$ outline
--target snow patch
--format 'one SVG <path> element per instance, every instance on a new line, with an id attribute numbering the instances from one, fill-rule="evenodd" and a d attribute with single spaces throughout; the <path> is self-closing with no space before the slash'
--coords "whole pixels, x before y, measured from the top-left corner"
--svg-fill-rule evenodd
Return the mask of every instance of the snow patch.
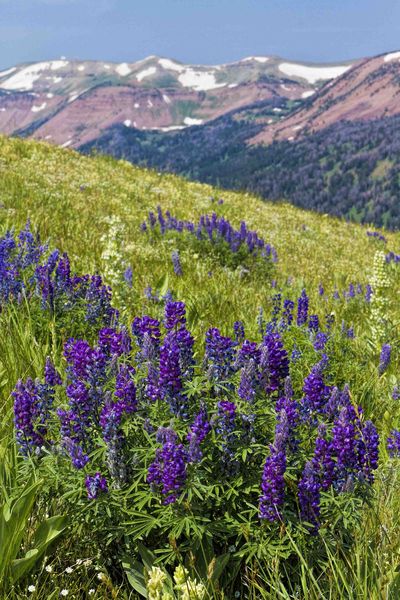
<path id="1" fill-rule="evenodd" d="M 202 121 L 204 120 L 200 119 L 193 118 L 187 117 L 184 118 L 184 123 L 189 126 L 198 125 L 200 125 L 204 122 Z"/>
<path id="2" fill-rule="evenodd" d="M 282 109 L 277 107 L 275 107 L 274 109 L 273 107 L 273 112 L 278 113 L 282 112 Z"/>
<path id="3" fill-rule="evenodd" d="M 400 52 L 399 51 L 391 53 L 390 53 L 384 56 L 384 62 L 388 62 L 393 60 L 400 59 Z"/>
<path id="4" fill-rule="evenodd" d="M 46 94 L 46 96 L 49 100 L 50 99 L 54 97 L 54 94 L 53 93 L 50 93 Z"/>
<path id="5" fill-rule="evenodd" d="M 6 110 L 6 108 L 2 107 L 1 109 L 0 107 L 0 112 L 5 112 Z"/>
<path id="6" fill-rule="evenodd" d="M 140 104 L 139 103 L 135 103 L 134 106 L 134 108 L 139 108 L 140 106 Z"/>
<path id="7" fill-rule="evenodd" d="M 289 76 L 293 76 L 305 79 L 312 84 L 320 80 L 326 80 L 335 78 L 340 76 L 350 69 L 352 65 L 344 66 L 320 67 L 314 67 L 292 63 L 281 63 L 279 66 L 279 70 Z"/>
<path id="8" fill-rule="evenodd" d="M 170 98 L 165 94 L 162 95 L 164 96 L 162 96 L 165 103 L 170 104 L 171 102 Z"/>
<path id="9" fill-rule="evenodd" d="M 111 66 L 107 64 L 105 64 L 103 65 L 106 70 L 110 70 L 111 68 Z"/>
<path id="10" fill-rule="evenodd" d="M 159 63 L 164 69 L 171 70 L 178 72 L 184 72 L 186 69 L 186 67 L 175 62 L 169 59 L 159 59 L 158 63 Z"/>
<path id="11" fill-rule="evenodd" d="M 80 65 L 79 67 L 78 65 L 78 71 L 83 71 L 85 70 L 85 66 L 84 65 Z"/>
<path id="12" fill-rule="evenodd" d="M 0 78 L 4 77 L 9 74 L 14 73 L 12 72 L 16 71 L 16 67 L 13 67 L 4 71 L 0 72 Z"/>
<path id="13" fill-rule="evenodd" d="M 310 91 L 306 91 L 302 93 L 302 98 L 305 99 L 313 95 L 314 95 L 315 91 L 313 90 L 308 90 Z"/>
<path id="14" fill-rule="evenodd" d="M 191 88 L 197 91 L 205 91 L 222 87 L 226 86 L 226 83 L 216 83 L 215 77 L 214 73 L 207 71 L 196 71 L 191 68 L 187 68 L 186 70 L 179 75 L 178 79 L 182 86 Z"/>
<path id="15" fill-rule="evenodd" d="M 123 123 L 126 127 L 130 127 L 132 123 L 130 119 L 128 119 L 123 122 Z"/>
<path id="16" fill-rule="evenodd" d="M 122 63 L 118 65 L 115 70 L 121 76 L 126 76 L 130 74 L 131 73 L 131 69 L 127 63 Z"/>
<path id="17" fill-rule="evenodd" d="M 43 138 L 46 140 L 53 138 L 52 137 L 52 135 L 50 134 L 48 135 L 47 135 Z"/>
<path id="18" fill-rule="evenodd" d="M 70 139 L 68 140 L 61 145 L 61 147 L 65 148 L 72 144 L 72 140 Z"/>
<path id="19" fill-rule="evenodd" d="M 228 87 L 229 88 L 234 88 L 238 86 L 238 84 L 236 83 L 231 83 L 233 84 L 229 84 Z"/>
<path id="20" fill-rule="evenodd" d="M 147 101 L 147 104 L 149 108 L 153 107 L 153 104 L 151 100 L 149 98 Z"/>
<path id="21" fill-rule="evenodd" d="M 291 136 L 287 138 L 288 141 L 292 141 L 295 139 L 293 138 L 295 137 Z"/>
<path id="22" fill-rule="evenodd" d="M 136 75 L 136 78 L 139 82 L 143 80 L 143 79 L 156 73 L 156 68 L 153 66 L 152 66 L 140 72 Z"/>
<path id="23" fill-rule="evenodd" d="M 241 62 L 250 61 L 255 61 L 261 63 L 265 63 L 270 60 L 269 57 L 257 56 L 251 56 L 249 57 L 243 58 Z"/>
<path id="24" fill-rule="evenodd" d="M 303 128 L 303 125 L 296 125 L 298 126 L 294 126 L 292 127 L 293 131 L 295 131 L 299 130 Z"/>
<path id="25" fill-rule="evenodd" d="M 44 102 L 42 104 L 38 106 L 34 105 L 31 107 L 31 111 L 37 113 L 35 112 L 39 112 L 45 109 L 48 103 Z"/>
<path id="26" fill-rule="evenodd" d="M 22 69 L 13 75 L 0 85 L 5 89 L 14 90 L 20 90 L 27 91 L 32 89 L 34 82 L 38 80 L 43 71 L 57 70 L 68 65 L 68 61 L 56 60 L 57 61 L 38 62 Z M 61 81 L 61 78 L 56 78 L 60 81 Z"/>

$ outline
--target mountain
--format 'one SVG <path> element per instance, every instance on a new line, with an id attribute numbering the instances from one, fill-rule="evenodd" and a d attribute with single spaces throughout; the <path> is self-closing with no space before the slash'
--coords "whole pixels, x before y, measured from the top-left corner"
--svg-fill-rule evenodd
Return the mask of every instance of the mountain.
<path id="1" fill-rule="evenodd" d="M 267 101 L 243 107 L 205 125 L 173 133 L 127 131 L 117 126 L 105 131 L 100 138 L 82 147 L 83 152 L 97 151 L 128 159 L 136 163 L 183 174 L 189 177 L 235 189 L 247 189 L 273 200 L 287 199 L 300 206 L 334 214 L 358 221 L 377 224 L 392 228 L 400 227 L 399 181 L 398 176 L 400 164 L 400 52 L 396 52 L 361 61 L 341 75 L 323 86 L 297 108 L 282 107 L 279 120 L 269 124 L 270 115 L 275 109 Z"/>
<path id="2" fill-rule="evenodd" d="M 290 62 L 278 57 L 266 56 L 248 57 L 233 63 L 214 66 L 186 65 L 168 58 L 152 56 L 138 62 L 117 64 L 94 61 L 71 61 L 64 59 L 21 65 L 0 72 L 0 133 L 23 135 L 48 140 L 59 145 L 77 147 L 97 138 L 109 127 L 120 124 L 128 129 L 169 131 L 202 124 L 232 111 L 257 102 L 270 101 L 271 108 L 268 120 L 274 122 L 281 119 L 283 109 L 291 109 L 316 92 L 322 83 L 345 72 L 352 64 L 320 65 Z"/>

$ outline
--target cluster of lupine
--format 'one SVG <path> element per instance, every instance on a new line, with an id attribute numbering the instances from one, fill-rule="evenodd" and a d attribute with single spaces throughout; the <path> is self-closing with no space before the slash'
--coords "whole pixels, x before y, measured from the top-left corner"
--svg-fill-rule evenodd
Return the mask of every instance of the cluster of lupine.
<path id="1" fill-rule="evenodd" d="M 387 243 L 387 239 L 379 232 L 375 231 L 369 231 L 369 230 L 366 232 L 368 237 L 374 238 L 384 242 L 385 243 Z"/>
<path id="2" fill-rule="evenodd" d="M 29 299 L 38 298 L 42 309 L 58 316 L 65 315 L 78 308 L 84 312 L 86 323 L 98 326 L 110 324 L 117 319 L 117 311 L 111 307 L 111 289 L 104 285 L 99 275 L 85 275 L 81 276 L 71 273 L 70 262 L 67 253 L 61 254 L 57 249 L 50 253 L 46 245 L 42 244 L 39 236 L 32 233 L 29 222 L 25 228 L 16 235 L 12 231 L 8 231 L 0 240 L 0 305 L 14 301 L 21 302 L 23 295 Z"/>
<path id="3" fill-rule="evenodd" d="M 348 387 L 341 391 L 328 383 L 329 358 L 324 353 L 305 378 L 301 395 L 295 399 L 289 376 L 290 360 L 281 335 L 297 321 L 308 335 L 316 336 L 320 327 L 319 318 L 309 314 L 308 296 L 303 289 L 294 315 L 294 302 L 286 303 L 275 296 L 272 320 L 266 325 L 260 344 L 246 339 L 242 322 L 235 322 L 232 337 L 223 335 L 216 327 L 206 331 L 204 357 L 195 361 L 194 340 L 186 325 L 185 305 L 181 302 L 166 302 L 163 322 L 149 316 L 136 317 L 131 325 L 132 335 L 122 327 L 100 329 L 95 347 L 83 340 L 69 339 L 63 351 L 67 366 L 62 379 L 49 359 L 46 364 L 44 381 L 19 381 L 14 392 L 15 427 L 18 446 L 24 456 L 41 454 L 42 450 L 63 455 L 78 472 L 84 472 L 88 498 L 92 500 L 105 493 L 129 485 L 134 474 L 131 468 L 130 446 L 145 430 L 152 441 L 149 451 L 155 457 L 147 468 L 147 484 L 167 505 L 176 502 L 195 473 L 214 472 L 217 478 L 252 477 L 258 471 L 260 479 L 259 513 L 260 519 L 272 522 L 285 519 L 285 501 L 293 502 L 292 485 L 286 486 L 286 471 L 295 469 L 298 482 L 297 500 L 301 519 L 310 524 L 310 531 L 315 532 L 319 525 L 321 496 L 329 489 L 342 494 L 372 483 L 377 464 L 379 439 L 374 424 L 363 419 L 361 409 L 351 403 Z M 249 467 L 242 455 L 242 449 L 252 447 L 256 443 L 270 448 L 263 469 L 260 460 Z M 266 410 L 277 419 L 273 438 L 264 426 Z M 207 382 L 200 393 L 193 395 L 191 386 L 199 375 Z M 392 433 L 388 449 L 395 456 L 399 446 L 398 433 Z"/>
<path id="4" fill-rule="evenodd" d="M 268 261 L 277 262 L 277 251 L 268 243 L 258 236 L 257 232 L 250 230 L 245 222 L 242 221 L 239 229 L 235 229 L 229 221 L 223 217 L 219 217 L 215 212 L 210 215 L 202 215 L 197 223 L 181 220 L 174 217 L 166 210 L 165 216 L 159 206 L 157 210 L 157 215 L 152 212 L 149 213 L 147 221 L 142 224 L 142 230 L 154 230 L 158 227 L 162 235 L 169 231 L 181 233 L 186 232 L 194 236 L 201 241 L 207 241 L 213 244 L 223 241 L 227 243 L 232 253 L 236 253 L 245 248 L 248 253 L 253 256 L 260 256 Z M 175 272 L 180 271 L 178 264 L 177 256 L 173 255 L 173 260 Z"/>

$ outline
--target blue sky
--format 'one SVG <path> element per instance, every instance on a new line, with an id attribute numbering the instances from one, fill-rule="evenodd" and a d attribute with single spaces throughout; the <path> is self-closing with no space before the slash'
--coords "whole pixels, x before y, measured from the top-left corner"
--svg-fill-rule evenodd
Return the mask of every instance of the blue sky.
<path id="1" fill-rule="evenodd" d="M 62 55 L 68 58 L 94 59 L 132 62 L 152 54 L 166 56 L 190 63 L 215 64 L 237 60 L 246 56 L 275 54 L 292 59 L 321 62 L 342 60 L 371 55 L 400 48 L 400 0 L 0 0 L 0 69 L 17 63 L 57 58 Z"/>

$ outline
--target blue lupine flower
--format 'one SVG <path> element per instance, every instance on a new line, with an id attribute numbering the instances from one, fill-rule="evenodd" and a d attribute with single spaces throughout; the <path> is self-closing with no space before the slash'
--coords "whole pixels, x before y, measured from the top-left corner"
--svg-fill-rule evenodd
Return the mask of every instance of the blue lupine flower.
<path id="1" fill-rule="evenodd" d="M 391 357 L 391 346 L 388 344 L 384 344 L 382 347 L 380 356 L 380 360 L 378 370 L 380 375 L 381 375 L 385 372 L 388 367 L 390 363 Z"/>

